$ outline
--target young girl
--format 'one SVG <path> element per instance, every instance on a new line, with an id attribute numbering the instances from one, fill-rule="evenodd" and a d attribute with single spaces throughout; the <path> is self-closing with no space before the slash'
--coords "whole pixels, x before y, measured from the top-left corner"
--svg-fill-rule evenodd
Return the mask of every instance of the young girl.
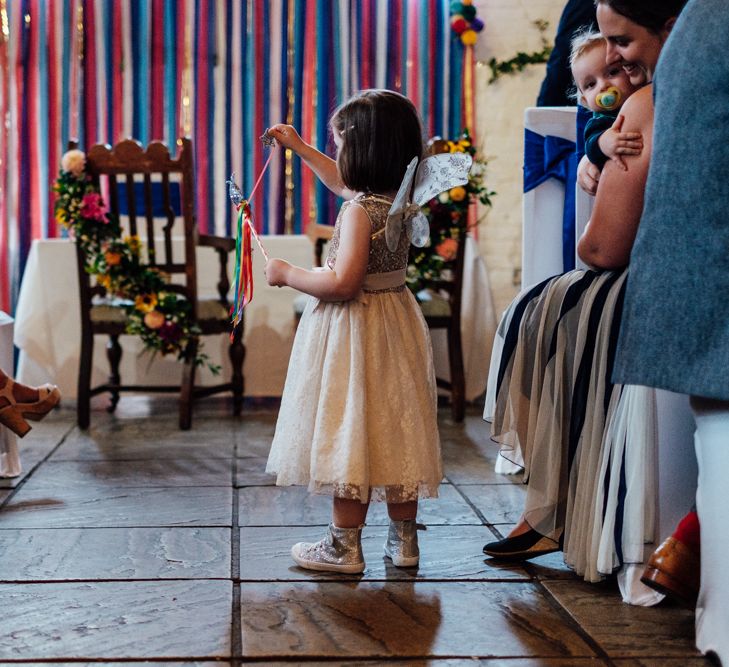
<path id="1" fill-rule="evenodd" d="M 280 144 L 300 156 L 331 191 L 345 199 L 337 219 L 324 271 L 305 270 L 275 258 L 267 262 L 266 273 L 269 285 L 290 286 L 311 296 L 297 330 L 267 471 L 277 474 L 277 485 L 306 484 L 312 492 L 333 495 L 333 517 L 325 538 L 315 543 L 295 543 L 291 557 L 304 569 L 360 573 L 365 568 L 360 539 L 370 500 L 387 502 L 390 525 L 384 552 L 397 567 L 417 566 L 419 554 L 415 520 L 419 498 L 436 498 L 442 474 L 436 412 L 436 389 L 429 333 L 416 301 L 404 284 L 411 235 L 403 228 L 393 252 L 388 249 L 385 230 L 388 214 L 409 163 L 423 154 L 423 141 L 419 116 L 409 99 L 388 90 L 367 90 L 356 94 L 334 112 L 330 124 L 337 150 L 336 162 L 304 142 L 290 125 L 276 125 L 268 131 Z"/>

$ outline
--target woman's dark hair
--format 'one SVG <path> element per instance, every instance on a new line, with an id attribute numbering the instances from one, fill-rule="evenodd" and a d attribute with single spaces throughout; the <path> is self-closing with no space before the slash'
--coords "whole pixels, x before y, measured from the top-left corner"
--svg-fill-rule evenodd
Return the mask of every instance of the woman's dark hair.
<path id="1" fill-rule="evenodd" d="M 595 0 L 595 6 L 602 4 L 606 5 L 619 14 L 654 33 L 659 33 L 665 26 L 667 21 L 678 16 L 688 0 Z"/>
<path id="2" fill-rule="evenodd" d="M 388 90 L 365 90 L 359 92 L 335 110 L 330 121 L 331 127 L 342 136 L 343 144 L 338 156 L 338 166 L 344 185 L 354 191 L 384 192 L 398 190 L 407 166 L 413 157 L 421 158 L 423 153 L 423 138 L 419 116 L 411 101 L 398 93 Z"/>

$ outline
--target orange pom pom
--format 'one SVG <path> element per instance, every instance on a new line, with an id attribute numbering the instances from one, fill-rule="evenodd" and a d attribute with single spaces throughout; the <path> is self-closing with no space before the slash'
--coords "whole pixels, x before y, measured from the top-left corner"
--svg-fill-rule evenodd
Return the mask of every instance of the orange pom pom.
<path id="1" fill-rule="evenodd" d="M 462 43 L 467 46 L 473 46 L 477 41 L 477 34 L 474 30 L 468 29 L 463 32 L 460 36 Z"/>

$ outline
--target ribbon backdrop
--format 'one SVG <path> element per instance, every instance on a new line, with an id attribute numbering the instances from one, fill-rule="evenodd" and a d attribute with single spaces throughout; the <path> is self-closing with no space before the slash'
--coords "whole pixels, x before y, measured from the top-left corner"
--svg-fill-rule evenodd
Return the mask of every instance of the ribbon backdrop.
<path id="1" fill-rule="evenodd" d="M 196 153 L 198 222 L 202 232 L 231 234 L 233 210 L 227 199 L 225 180 L 233 170 L 245 193 L 250 189 L 265 159 L 258 137 L 274 122 L 293 123 L 306 141 L 332 154 L 327 123 L 331 110 L 360 88 L 387 87 L 411 97 L 423 116 L 426 135 L 456 136 L 472 117 L 472 83 L 473 54 L 451 35 L 447 0 L 0 0 L 0 309 L 11 311 L 31 240 L 60 235 L 53 214 L 50 187 L 68 139 L 78 137 L 83 149 L 97 142 L 113 143 L 131 135 L 144 145 L 157 138 L 172 146 L 181 134 L 192 137 Z M 278 149 L 266 176 L 256 208 L 256 224 L 262 233 L 302 233 L 311 219 L 330 223 L 336 214 L 336 201 L 297 160 Z"/>

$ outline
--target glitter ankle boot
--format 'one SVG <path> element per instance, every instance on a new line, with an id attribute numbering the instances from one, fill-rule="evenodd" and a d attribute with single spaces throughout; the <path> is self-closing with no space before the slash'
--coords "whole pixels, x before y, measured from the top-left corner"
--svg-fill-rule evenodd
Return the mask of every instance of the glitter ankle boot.
<path id="1" fill-rule="evenodd" d="M 419 552 L 416 520 L 412 520 L 396 521 L 390 520 L 388 536 L 384 546 L 385 555 L 391 559 L 393 564 L 398 567 L 413 567 L 418 565 L 419 561 Z"/>
<path id="2" fill-rule="evenodd" d="M 325 538 L 315 543 L 296 543 L 291 550 L 292 558 L 300 567 L 311 570 L 350 573 L 361 573 L 365 568 L 364 558 L 361 546 L 361 534 L 362 526 L 355 528 L 339 528 L 330 523 Z"/>

